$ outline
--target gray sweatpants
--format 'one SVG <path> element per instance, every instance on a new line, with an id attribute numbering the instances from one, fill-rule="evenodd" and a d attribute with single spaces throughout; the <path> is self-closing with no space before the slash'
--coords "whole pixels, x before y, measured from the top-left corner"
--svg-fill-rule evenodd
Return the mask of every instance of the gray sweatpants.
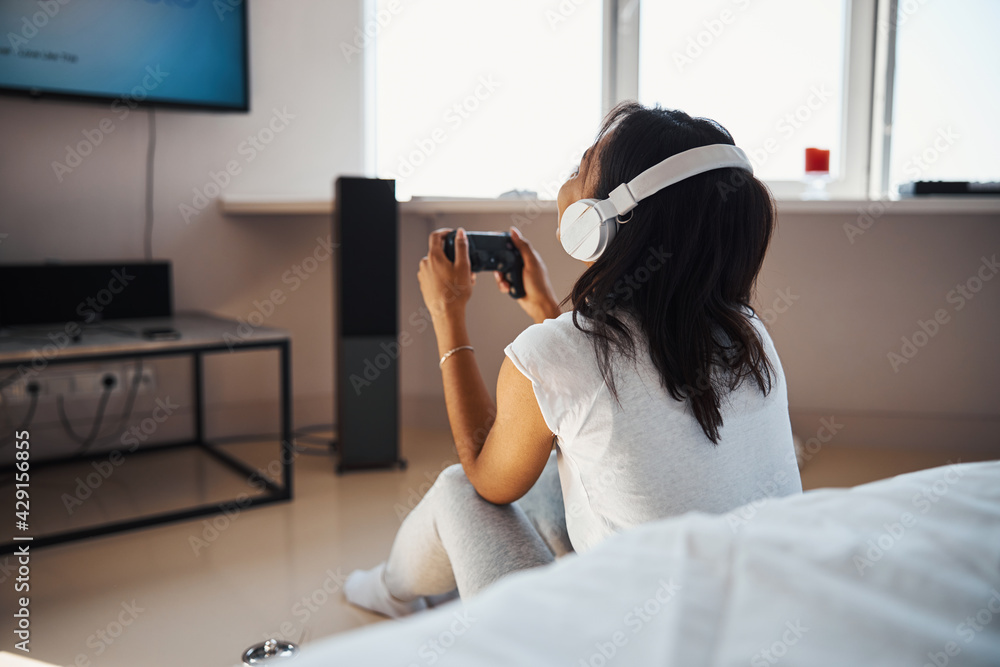
<path id="1" fill-rule="evenodd" d="M 423 596 L 443 595 L 456 590 L 464 598 L 475 594 L 509 573 L 550 563 L 556 558 L 572 551 L 566 528 L 565 513 L 556 463 L 554 450 L 539 480 L 523 498 L 509 505 L 495 505 L 481 499 L 458 464 L 443 470 L 429 491 L 403 522 L 392 545 L 385 572 L 385 581 L 389 591 L 397 599 L 408 601 Z"/>

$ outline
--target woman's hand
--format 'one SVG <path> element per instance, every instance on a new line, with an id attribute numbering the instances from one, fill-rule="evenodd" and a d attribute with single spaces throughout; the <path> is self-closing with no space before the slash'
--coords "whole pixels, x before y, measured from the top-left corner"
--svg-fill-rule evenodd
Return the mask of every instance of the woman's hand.
<path id="1" fill-rule="evenodd" d="M 418 278 L 424 302 L 429 310 L 436 326 L 458 319 L 464 321 L 465 307 L 472 293 L 472 288 L 475 283 L 475 274 L 471 272 L 467 237 L 463 228 L 459 228 L 455 237 L 455 263 L 448 260 L 443 248 L 445 236 L 453 230 L 445 228 L 432 232 L 429 238 L 429 248 L 428 255 L 422 258 L 419 263 Z"/>
<path id="2" fill-rule="evenodd" d="M 520 252 L 524 262 L 523 279 L 526 296 L 516 301 L 537 324 L 547 319 L 558 317 L 561 312 L 547 273 L 547 269 L 542 259 L 527 240 L 520 233 L 516 227 L 510 227 L 511 240 Z M 494 273 L 497 284 L 501 292 L 508 293 L 510 286 L 499 271 Z"/>

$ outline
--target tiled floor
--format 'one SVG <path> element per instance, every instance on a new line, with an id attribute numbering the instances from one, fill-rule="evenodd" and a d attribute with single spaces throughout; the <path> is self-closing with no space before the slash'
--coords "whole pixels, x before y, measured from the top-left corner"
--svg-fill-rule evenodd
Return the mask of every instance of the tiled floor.
<path id="1" fill-rule="evenodd" d="M 410 462 L 408 471 L 378 472 L 334 476 L 330 458 L 302 455 L 295 461 L 295 502 L 252 509 L 227 519 L 197 520 L 36 551 L 31 560 L 31 657 L 55 664 L 136 667 L 183 664 L 192 667 L 237 665 L 243 649 L 270 636 L 309 641 L 378 621 L 378 617 L 346 605 L 339 591 L 342 576 L 355 568 L 371 566 L 384 557 L 403 513 L 416 502 L 442 467 L 456 461 L 447 432 L 409 430 L 404 433 L 403 452 Z M 863 450 L 830 445 L 808 462 L 803 475 L 805 487 L 849 485 L 951 461 L 983 458 L 953 450 L 942 454 Z M 13 573 L 0 568 L 0 598 L 4 612 L 0 622 L 1 650 L 12 651 Z M 176 471 L 163 469 L 153 472 L 161 482 Z M 246 444 L 249 452 L 262 445 Z M 115 493 L 110 483 L 104 493 Z"/>

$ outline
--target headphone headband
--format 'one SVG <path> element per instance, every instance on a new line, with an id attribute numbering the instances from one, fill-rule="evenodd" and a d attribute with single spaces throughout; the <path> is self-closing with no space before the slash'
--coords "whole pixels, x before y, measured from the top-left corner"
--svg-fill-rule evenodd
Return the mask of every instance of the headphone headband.
<path id="1" fill-rule="evenodd" d="M 674 155 L 644 171 L 627 183 L 623 183 L 610 192 L 609 198 L 604 200 L 581 200 L 567 207 L 563 215 L 560 234 L 563 246 L 570 255 L 584 261 L 592 261 L 599 257 L 614 235 L 618 217 L 634 209 L 638 202 L 676 183 L 698 174 L 721 168 L 737 168 L 753 173 L 753 167 L 746 155 L 740 148 L 727 144 L 714 144 L 690 149 Z M 614 227 L 606 224 L 612 220 L 616 221 Z"/>

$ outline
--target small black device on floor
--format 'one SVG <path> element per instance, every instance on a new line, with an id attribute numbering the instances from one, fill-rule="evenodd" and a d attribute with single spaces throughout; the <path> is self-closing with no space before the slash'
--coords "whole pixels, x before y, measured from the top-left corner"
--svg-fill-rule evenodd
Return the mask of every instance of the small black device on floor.
<path id="1" fill-rule="evenodd" d="M 512 298 L 519 299 L 525 296 L 523 280 L 523 259 L 519 251 L 513 243 L 509 232 L 466 232 L 469 248 L 470 265 L 472 272 L 499 271 L 510 286 L 509 294 Z M 452 231 L 444 238 L 444 251 L 447 258 L 454 263 L 455 251 L 454 245 L 456 232 Z"/>
<path id="2" fill-rule="evenodd" d="M 898 194 L 907 196 L 922 195 L 1000 195 L 1000 182 L 938 181 L 914 181 L 900 185 Z"/>

